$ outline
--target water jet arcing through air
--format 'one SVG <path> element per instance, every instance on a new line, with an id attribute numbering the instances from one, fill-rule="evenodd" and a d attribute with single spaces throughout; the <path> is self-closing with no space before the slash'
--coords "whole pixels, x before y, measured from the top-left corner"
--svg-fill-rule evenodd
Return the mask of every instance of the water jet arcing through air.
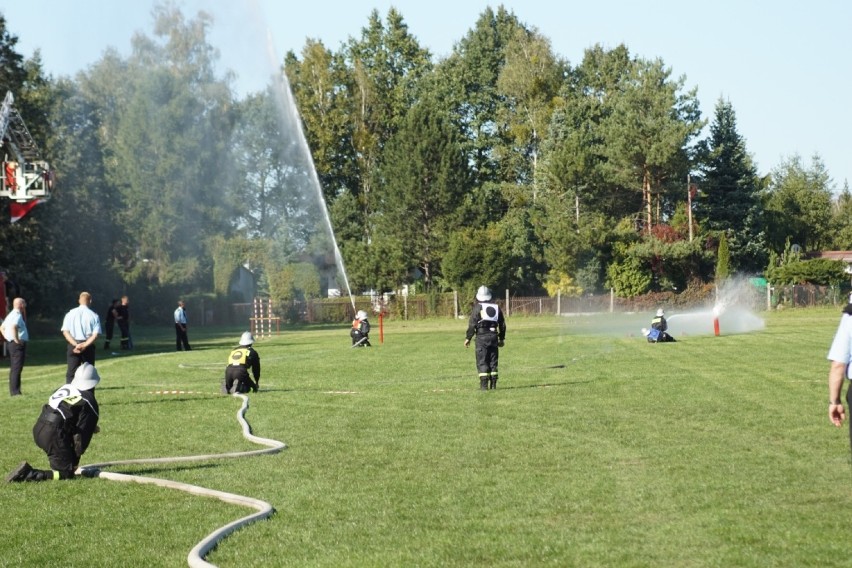
<path id="1" fill-rule="evenodd" d="M 300 164 L 308 175 L 309 190 L 317 200 L 317 206 L 321 211 L 323 226 L 331 240 L 336 267 L 346 288 L 354 312 L 355 304 L 342 256 L 335 235 L 326 203 L 311 152 L 306 139 L 297 107 L 285 72 L 281 70 L 273 75 L 272 89 L 281 124 L 283 134 L 293 133 L 294 141 L 298 146 L 298 164 L 289 164 L 293 166 Z M 267 44 L 268 54 L 271 61 L 277 61 L 271 37 L 267 37 Z"/>

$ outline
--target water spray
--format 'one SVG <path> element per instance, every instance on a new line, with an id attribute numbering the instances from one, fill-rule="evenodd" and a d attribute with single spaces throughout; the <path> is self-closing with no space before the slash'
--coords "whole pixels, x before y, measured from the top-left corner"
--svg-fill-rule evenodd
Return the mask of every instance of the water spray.
<path id="1" fill-rule="evenodd" d="M 286 73 L 282 69 L 281 73 L 276 73 L 272 89 L 282 122 L 282 130 L 286 130 L 288 123 L 293 125 L 293 129 L 297 135 L 299 148 L 305 161 L 310 178 L 311 185 L 319 202 L 323 217 L 324 225 L 332 242 L 336 267 L 342 277 L 348 293 L 353 310 L 355 310 L 355 302 L 343 261 L 330 218 L 312 155 L 305 136 L 299 114 Z M 279 61 L 273 45 L 271 35 L 267 33 L 267 49 L 270 60 L 274 62 Z"/>
<path id="2" fill-rule="evenodd" d="M 713 307 L 713 327 L 715 336 L 719 336 L 720 332 L 719 315 L 721 311 L 719 305 Z"/>

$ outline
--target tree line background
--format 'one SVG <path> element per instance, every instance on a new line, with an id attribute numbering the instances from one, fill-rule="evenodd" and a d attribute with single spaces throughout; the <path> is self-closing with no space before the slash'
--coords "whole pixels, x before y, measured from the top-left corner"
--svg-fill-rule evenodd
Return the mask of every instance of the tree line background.
<path id="1" fill-rule="evenodd" d="M 99 312 L 113 296 L 131 295 L 137 319 L 161 320 L 179 297 L 204 297 L 223 304 L 229 301 L 229 283 L 239 265 L 248 267 L 277 305 L 320 296 L 325 287 L 323 267 L 333 266 L 332 243 L 320 227 L 318 205 L 327 207 L 353 291 L 395 291 L 406 285 L 425 295 L 455 290 L 467 298 L 480 284 L 522 295 L 578 295 L 613 289 L 619 297 L 696 289 L 732 274 L 764 275 L 774 283 L 845 283 L 842 262 L 802 260 L 812 251 L 852 249 L 852 196 L 846 184 L 838 191 L 819 156 L 790 156 L 766 173 L 759 173 L 738 130 L 733 102 L 719 99 L 712 117 L 701 117 L 696 91 L 661 60 L 632 55 L 627 46 L 589 48 L 574 65 L 552 51 L 549 39 L 502 7 L 485 9 L 447 57 L 438 59 L 420 45 L 399 11 L 371 12 L 363 29 L 335 50 L 308 39 L 300 53 L 286 53 L 283 63 L 313 160 L 299 159 L 273 87 L 241 97 L 234 95 L 232 74 L 217 72 L 217 50 L 208 43 L 209 15 L 185 16 L 171 3 L 155 7 L 151 35 L 135 34 L 127 58 L 110 49 L 97 62 L 73 77 L 46 77 L 38 54 L 27 60 L 15 51 L 17 39 L 0 13 L 0 90 L 14 92 L 17 108 L 57 174 L 55 196 L 15 224 L 0 221 L 0 263 L 28 299 L 31 313 L 52 317 L 74 305 L 80 289 L 93 292 Z M 316 174 L 325 204 L 313 202 L 304 190 Z"/>

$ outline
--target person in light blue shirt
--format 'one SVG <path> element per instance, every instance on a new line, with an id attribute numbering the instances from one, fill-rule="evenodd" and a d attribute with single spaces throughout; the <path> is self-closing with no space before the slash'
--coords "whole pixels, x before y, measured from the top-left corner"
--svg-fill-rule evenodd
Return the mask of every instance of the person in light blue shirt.
<path id="1" fill-rule="evenodd" d="M 78 307 L 69 311 L 64 318 L 61 330 L 68 344 L 66 351 L 67 364 L 66 379 L 66 384 L 70 384 L 74 377 L 75 371 L 83 362 L 87 362 L 94 366 L 95 364 L 96 348 L 95 343 L 101 331 L 99 316 L 89 307 L 92 301 L 91 293 L 83 291 L 78 298 Z"/>
<path id="2" fill-rule="evenodd" d="M 850 375 L 852 358 L 852 294 L 849 303 L 842 312 L 841 318 L 828 354 L 827 359 L 831 362 L 828 379 L 829 401 L 828 411 L 829 419 L 835 426 L 840 427 L 846 418 L 842 397 L 843 385 L 852 379 Z M 852 403 L 852 390 L 847 388 L 846 398 L 847 404 Z M 850 423 L 850 435 L 852 438 L 852 423 Z"/>
<path id="3" fill-rule="evenodd" d="M 176 351 L 181 351 L 185 349 L 187 352 L 191 350 L 188 340 L 187 329 L 187 319 L 185 309 L 185 304 L 183 300 L 178 300 L 178 307 L 175 311 L 174 316 L 176 335 Z"/>
<path id="4" fill-rule="evenodd" d="M 10 363 L 9 381 L 10 395 L 14 396 L 21 395 L 21 376 L 26 357 L 26 348 L 29 336 L 25 320 L 26 301 L 20 297 L 13 299 L 13 308 L 2 323 L 2 333 L 6 341 L 6 348 L 9 355 Z"/>

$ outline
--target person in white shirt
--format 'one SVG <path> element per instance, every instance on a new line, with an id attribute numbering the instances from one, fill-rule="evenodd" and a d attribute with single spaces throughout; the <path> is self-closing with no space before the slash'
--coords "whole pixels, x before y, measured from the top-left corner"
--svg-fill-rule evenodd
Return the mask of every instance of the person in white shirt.
<path id="1" fill-rule="evenodd" d="M 191 350 L 188 340 L 187 329 L 187 321 L 185 309 L 184 310 L 185 304 L 183 300 L 178 300 L 178 308 L 174 311 L 174 316 L 176 335 L 176 350 L 180 351 L 184 350 L 189 351 Z"/>
<path id="2" fill-rule="evenodd" d="M 2 323 L 2 332 L 6 342 L 6 346 L 10 361 L 9 383 L 10 395 L 15 396 L 21 395 L 21 377 L 26 357 L 26 348 L 29 337 L 25 319 L 26 303 L 23 298 L 18 297 L 13 300 L 13 308 Z"/>
<path id="3" fill-rule="evenodd" d="M 97 313 L 90 309 L 92 298 L 90 293 L 83 291 L 78 298 L 78 307 L 69 311 L 64 318 L 61 330 L 68 344 L 66 351 L 67 364 L 66 379 L 66 384 L 70 384 L 78 367 L 84 362 L 95 365 L 96 349 L 95 343 L 101 331 L 100 321 Z"/>

